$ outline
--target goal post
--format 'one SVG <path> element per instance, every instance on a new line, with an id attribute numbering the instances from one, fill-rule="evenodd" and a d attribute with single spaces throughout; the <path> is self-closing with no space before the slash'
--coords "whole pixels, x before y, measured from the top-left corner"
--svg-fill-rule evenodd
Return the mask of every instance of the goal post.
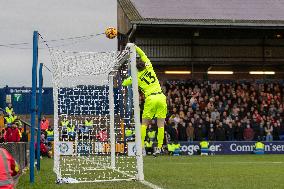
<path id="1" fill-rule="evenodd" d="M 69 52 L 50 49 L 53 68 L 54 126 L 54 171 L 57 176 L 57 181 L 61 183 L 100 182 L 128 180 L 144 181 L 142 150 L 140 132 L 140 115 L 138 85 L 136 63 L 136 52 L 134 44 L 128 43 L 124 51 L 118 52 Z M 135 131 L 135 140 L 125 145 L 124 138 L 124 129 L 126 125 Z M 128 68 L 130 68 L 132 79 L 132 86 L 130 90 L 122 86 L 122 80 L 128 76 Z M 130 146 L 134 149 L 135 153 L 128 153 Z M 130 104 L 129 112 L 126 114 L 120 112 L 125 112 Z M 125 98 L 125 95 L 130 96 L 130 98 Z M 131 91 L 132 95 L 128 95 Z"/>
<path id="2" fill-rule="evenodd" d="M 114 124 L 115 120 L 114 109 L 114 94 L 113 87 L 114 75 L 110 74 L 109 77 L 109 106 L 110 124 L 110 137 L 111 155 L 111 168 L 115 169 L 115 137 Z"/>
<path id="3" fill-rule="evenodd" d="M 138 85 L 138 81 L 136 63 L 136 52 L 135 45 L 132 43 L 127 44 L 127 46 L 130 50 L 130 59 L 129 64 L 130 62 L 130 67 L 132 79 L 132 84 L 133 102 L 134 110 L 135 130 L 135 135 L 136 149 L 137 155 L 136 153 L 137 163 L 137 180 L 144 180 L 143 165 L 142 146 L 141 138 L 141 134 L 140 115 L 139 100 Z"/>

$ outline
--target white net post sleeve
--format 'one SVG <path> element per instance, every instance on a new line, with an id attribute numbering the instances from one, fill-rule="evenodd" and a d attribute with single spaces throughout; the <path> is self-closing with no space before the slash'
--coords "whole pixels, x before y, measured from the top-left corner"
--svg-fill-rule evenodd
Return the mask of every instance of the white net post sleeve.
<path id="1" fill-rule="evenodd" d="M 59 145 L 59 134 L 58 125 L 58 121 L 54 121 L 54 167 L 54 171 L 58 177 L 62 177 L 60 175 L 60 171 L 59 167 L 60 165 L 59 148 L 57 148 Z M 57 82 L 56 83 L 54 77 L 53 80 L 53 99 L 57 99 L 55 100 L 54 101 L 54 120 L 58 120 L 58 97 Z"/>
<path id="2" fill-rule="evenodd" d="M 113 83 L 114 79 L 113 81 L 114 76 L 113 75 L 109 75 L 109 102 L 110 126 L 110 131 L 111 153 L 111 167 L 114 168 L 115 168 L 115 132 L 114 123 L 115 119 L 114 112 L 114 98 Z"/>
<path id="3" fill-rule="evenodd" d="M 130 48 L 130 60 L 131 70 L 132 82 L 133 100 L 134 112 L 135 132 L 136 151 L 137 167 L 137 180 L 144 180 L 143 165 L 142 147 L 141 138 L 141 134 L 140 115 L 139 99 L 138 86 L 138 81 L 136 63 L 136 49 L 134 44 L 128 44 L 128 45 Z"/>

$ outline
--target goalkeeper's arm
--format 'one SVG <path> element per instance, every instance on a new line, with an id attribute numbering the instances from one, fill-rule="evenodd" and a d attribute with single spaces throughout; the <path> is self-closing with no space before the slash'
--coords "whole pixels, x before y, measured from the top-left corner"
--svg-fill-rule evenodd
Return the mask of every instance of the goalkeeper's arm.
<path id="1" fill-rule="evenodd" d="M 123 87 L 128 86 L 132 84 L 132 78 L 130 75 L 128 78 L 124 79 L 123 83 L 122 81 L 122 86 L 125 86 Z"/>
<path id="2" fill-rule="evenodd" d="M 137 53 L 140 57 L 142 61 L 146 63 L 150 62 L 149 58 L 147 56 L 141 48 L 136 45 L 135 44 L 136 51 Z"/>
<path id="3" fill-rule="evenodd" d="M 149 67 L 152 66 L 151 62 L 150 60 L 141 48 L 136 45 L 135 44 L 135 48 L 137 53 L 140 57 L 141 59 L 145 64 L 145 66 Z M 130 75 L 128 78 L 123 81 L 122 86 L 128 86 L 132 84 L 132 78 Z"/>

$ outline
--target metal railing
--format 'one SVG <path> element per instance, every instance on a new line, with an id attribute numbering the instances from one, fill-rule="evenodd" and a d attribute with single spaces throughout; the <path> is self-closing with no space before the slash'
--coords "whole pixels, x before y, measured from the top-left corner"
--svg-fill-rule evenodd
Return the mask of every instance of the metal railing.
<path id="1" fill-rule="evenodd" d="M 17 162 L 20 166 L 22 170 L 23 169 L 28 165 L 29 161 L 29 143 L 27 142 L 10 142 L 8 143 L 0 143 L 0 147 L 6 149 L 13 157 Z"/>

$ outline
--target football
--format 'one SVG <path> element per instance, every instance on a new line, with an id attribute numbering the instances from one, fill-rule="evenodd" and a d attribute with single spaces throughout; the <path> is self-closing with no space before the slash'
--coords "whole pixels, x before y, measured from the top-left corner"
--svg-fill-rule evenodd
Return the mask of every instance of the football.
<path id="1" fill-rule="evenodd" d="M 105 30 L 105 34 L 107 38 L 112 39 L 116 37 L 118 32 L 117 33 L 117 29 L 113 27 L 110 27 Z"/>

